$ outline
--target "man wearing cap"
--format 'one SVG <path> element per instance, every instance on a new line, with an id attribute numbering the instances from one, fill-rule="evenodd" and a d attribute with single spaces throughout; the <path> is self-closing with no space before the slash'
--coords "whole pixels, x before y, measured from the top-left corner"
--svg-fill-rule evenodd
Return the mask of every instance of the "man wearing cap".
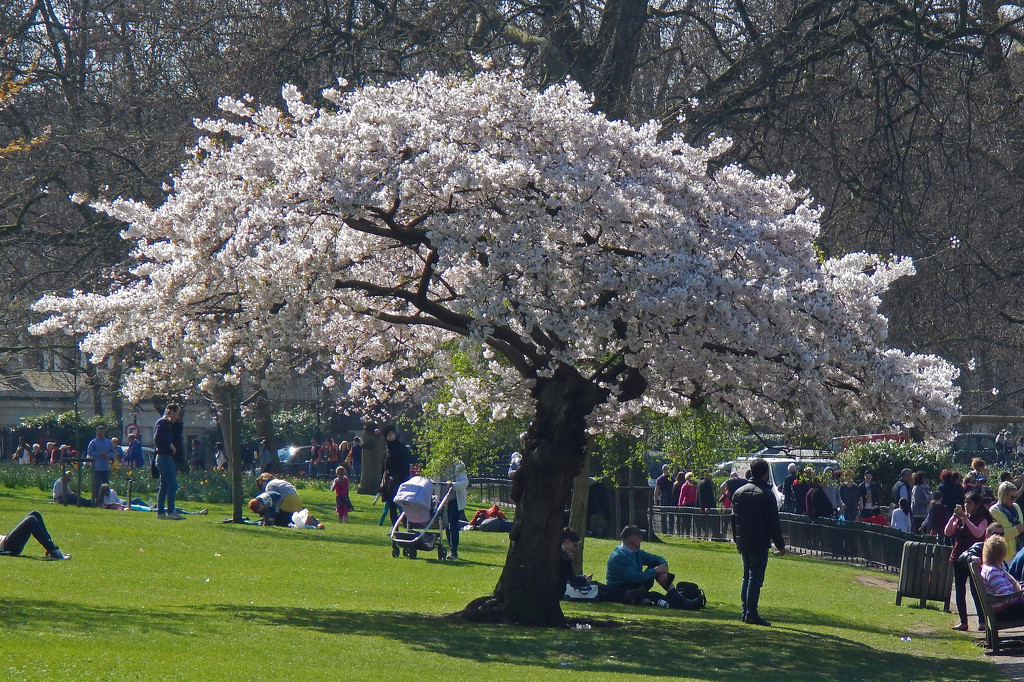
<path id="1" fill-rule="evenodd" d="M 656 603 L 660 606 L 669 607 L 684 608 L 685 599 L 673 585 L 674 575 L 668 572 L 668 563 L 663 557 L 647 553 L 639 548 L 646 532 L 634 525 L 626 525 L 620 534 L 621 544 L 610 553 L 606 569 L 606 583 L 612 590 L 623 594 L 622 600 L 628 603 Z M 664 597 L 649 591 L 656 581 L 666 592 Z"/>
<path id="2" fill-rule="evenodd" d="M 768 558 L 768 551 L 773 541 L 780 554 L 785 554 L 785 542 L 782 536 L 776 499 L 769 482 L 770 469 L 767 460 L 759 458 L 751 463 L 752 481 L 738 489 L 733 497 L 731 520 L 734 540 L 742 559 L 743 567 L 743 578 L 741 590 L 742 608 L 742 619 L 744 623 L 766 626 L 771 624 L 758 614 L 759 595 L 763 584 Z"/>

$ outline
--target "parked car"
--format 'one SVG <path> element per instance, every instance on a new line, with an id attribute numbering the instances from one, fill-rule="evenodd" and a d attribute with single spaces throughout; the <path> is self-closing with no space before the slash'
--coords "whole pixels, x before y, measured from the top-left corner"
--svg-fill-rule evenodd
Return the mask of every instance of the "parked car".
<path id="1" fill-rule="evenodd" d="M 970 462 L 974 457 L 979 457 L 987 462 L 994 462 L 997 455 L 995 436 L 987 433 L 962 433 L 955 436 L 950 447 L 950 454 L 955 461 L 962 462 Z"/>
<path id="2" fill-rule="evenodd" d="M 143 446 L 142 451 L 144 462 L 143 466 L 148 467 L 152 464 L 156 455 L 155 450 L 152 448 Z M 128 446 L 123 445 L 119 446 L 126 457 Z"/>
<path id="3" fill-rule="evenodd" d="M 788 474 L 788 465 L 795 462 L 801 470 L 811 465 L 819 475 L 827 466 L 837 470 L 840 465 L 836 460 L 820 456 L 817 450 L 789 450 L 790 457 L 760 456 L 769 463 L 769 480 L 775 493 L 778 506 L 781 510 L 784 501 L 781 486 Z M 742 479 L 750 468 L 750 463 L 760 455 L 737 459 L 729 463 L 729 473 L 736 472 Z"/>
<path id="4" fill-rule="evenodd" d="M 281 464 L 283 474 L 293 476 L 304 476 L 308 475 L 308 462 L 312 457 L 311 450 L 311 446 L 290 446 L 280 448 L 277 452 L 278 458 Z"/>

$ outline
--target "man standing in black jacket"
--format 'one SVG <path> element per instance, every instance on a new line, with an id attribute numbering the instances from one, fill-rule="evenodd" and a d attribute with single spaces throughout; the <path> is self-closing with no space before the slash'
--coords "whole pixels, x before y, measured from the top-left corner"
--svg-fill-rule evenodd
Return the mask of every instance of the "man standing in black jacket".
<path id="1" fill-rule="evenodd" d="M 778 510 L 775 496 L 769 481 L 769 464 L 763 459 L 758 458 L 751 463 L 751 482 L 739 488 L 733 496 L 731 519 L 734 539 L 743 562 L 743 579 L 741 591 L 743 623 L 770 626 L 769 622 L 758 614 L 758 601 L 765 574 L 770 546 L 774 542 L 781 556 L 785 554 L 785 542 L 781 533 Z"/>

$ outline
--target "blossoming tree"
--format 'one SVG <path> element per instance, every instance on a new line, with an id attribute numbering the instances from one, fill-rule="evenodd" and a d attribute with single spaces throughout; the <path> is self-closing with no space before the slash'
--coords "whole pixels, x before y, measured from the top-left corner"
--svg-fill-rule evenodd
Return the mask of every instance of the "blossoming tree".
<path id="1" fill-rule="evenodd" d="M 126 344 L 147 344 L 154 360 L 129 379 L 129 391 L 145 392 L 174 375 L 202 385 L 235 385 L 239 367 L 254 363 L 273 376 L 296 353 L 329 351 L 342 386 L 369 406 L 431 379 L 424 361 L 455 347 L 477 366 L 457 380 L 448 410 L 489 403 L 497 417 L 512 412 L 531 415 L 521 467 L 514 480 L 515 519 L 506 564 L 492 595 L 472 602 L 465 612 L 534 624 L 561 624 L 557 562 L 563 509 L 583 459 L 587 429 L 611 429 L 643 406 L 665 411 L 696 404 L 754 422 L 822 431 L 838 425 L 905 420 L 937 435 L 956 417 L 955 369 L 939 358 L 888 349 L 879 297 L 894 279 L 914 271 L 909 260 L 856 254 L 821 263 L 812 243 L 818 233 L 817 210 L 780 177 L 759 178 L 737 166 L 708 169 L 724 141 L 695 149 L 674 138 L 660 141 L 655 124 L 637 128 L 593 114 L 588 96 L 571 83 L 536 92 L 521 87 L 514 74 L 489 73 L 467 80 L 432 75 L 344 94 L 328 89 L 331 109 L 312 108 L 292 87 L 284 87 L 287 111 L 231 100 L 221 102 L 232 118 L 200 123 L 206 134 L 163 204 L 154 209 L 121 200 L 95 206 L 129 223 L 123 236 L 137 241 L 132 277 L 103 293 L 44 298 L 36 308 L 50 315 L 35 331 L 70 329 L 86 333 L 83 349 L 98 357 Z"/>

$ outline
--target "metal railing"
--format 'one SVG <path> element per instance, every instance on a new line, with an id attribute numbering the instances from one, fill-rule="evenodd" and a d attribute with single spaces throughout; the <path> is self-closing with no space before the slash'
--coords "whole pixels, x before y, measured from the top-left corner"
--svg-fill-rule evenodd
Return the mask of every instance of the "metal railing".
<path id="1" fill-rule="evenodd" d="M 902 532 L 896 529 L 869 523 L 821 519 L 810 520 L 806 516 L 780 513 L 782 532 L 788 546 L 812 554 L 839 560 L 860 563 L 896 572 L 900 566 L 904 543 L 910 541 L 925 543 L 936 543 L 935 537 Z M 732 542 L 731 511 L 719 509 L 709 510 L 681 507 L 652 507 L 650 525 L 659 533 L 696 539 Z"/>
<path id="2" fill-rule="evenodd" d="M 495 503 L 503 505 L 511 505 L 511 480 L 507 478 L 478 478 L 474 477 L 469 479 L 469 484 L 468 491 L 471 496 L 479 498 L 484 502 Z"/>

